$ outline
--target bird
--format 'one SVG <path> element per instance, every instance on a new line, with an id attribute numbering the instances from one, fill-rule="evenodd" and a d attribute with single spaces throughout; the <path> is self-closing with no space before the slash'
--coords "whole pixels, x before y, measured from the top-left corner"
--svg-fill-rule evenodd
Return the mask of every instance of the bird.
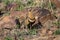
<path id="1" fill-rule="evenodd" d="M 29 29 L 31 29 L 33 24 L 35 23 L 35 17 L 34 17 L 32 12 L 30 11 L 29 10 L 27 17 L 27 19 L 25 21 L 25 25 L 28 26 Z"/>
<path id="2" fill-rule="evenodd" d="M 40 8 L 40 7 L 31 7 L 31 12 L 29 12 L 28 18 L 30 18 L 28 19 L 31 22 L 33 21 L 33 24 L 32 25 L 34 25 L 38 23 L 42 26 L 44 25 L 44 23 L 46 23 L 48 20 L 54 20 L 58 18 L 55 15 L 51 14 L 51 12 L 48 9 L 45 9 L 45 8 Z M 34 19 L 32 20 L 32 19 Z M 30 19 L 30 20 L 29 19 Z"/>
<path id="3" fill-rule="evenodd" d="M 19 11 L 13 11 L 10 13 L 10 17 L 11 15 L 14 19 L 17 15 L 19 17 L 19 21 L 22 21 L 23 19 L 23 23 L 24 27 L 26 27 L 27 29 L 27 27 L 31 29 L 35 24 L 39 24 L 43 26 L 44 24 L 45 23 L 49 20 L 57 19 L 55 18 L 57 17 L 52 14 L 51 13 L 48 9 L 37 7 L 30 7 L 28 8 L 23 9 L 25 10 Z M 21 22 L 20 23 L 21 25 Z"/>

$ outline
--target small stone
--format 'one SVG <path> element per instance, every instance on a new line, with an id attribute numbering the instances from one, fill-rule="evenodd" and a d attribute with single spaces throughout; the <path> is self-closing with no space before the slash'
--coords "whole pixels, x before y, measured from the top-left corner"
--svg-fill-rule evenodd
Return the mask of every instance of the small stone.
<path id="1" fill-rule="evenodd" d="M 48 35 L 52 35 L 53 33 L 54 32 L 50 31 L 49 30 Z"/>

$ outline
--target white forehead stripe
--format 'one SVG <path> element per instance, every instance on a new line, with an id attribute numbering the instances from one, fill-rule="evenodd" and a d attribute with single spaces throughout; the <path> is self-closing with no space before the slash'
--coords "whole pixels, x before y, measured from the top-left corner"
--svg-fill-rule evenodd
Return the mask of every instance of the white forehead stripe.
<path id="1" fill-rule="evenodd" d="M 38 19 L 38 16 L 36 16 L 35 19 Z"/>

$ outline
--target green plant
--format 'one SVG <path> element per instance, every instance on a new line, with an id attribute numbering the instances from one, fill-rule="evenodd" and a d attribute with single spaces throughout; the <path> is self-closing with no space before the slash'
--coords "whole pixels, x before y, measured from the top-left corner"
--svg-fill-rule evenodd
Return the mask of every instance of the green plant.
<path id="1" fill-rule="evenodd" d="M 9 36 L 7 36 L 6 35 L 5 40 L 11 40 L 13 39 Z"/>
<path id="2" fill-rule="evenodd" d="M 27 32 L 31 35 L 36 35 L 37 34 L 37 30 L 36 29 L 32 29 Z"/>
<path id="3" fill-rule="evenodd" d="M 10 15 L 10 12 L 8 10 L 7 12 L 3 14 L 6 16 Z"/>
<path id="4" fill-rule="evenodd" d="M 9 0 L 2 0 L 4 4 L 5 2 L 6 5 L 10 3 Z"/>
<path id="5" fill-rule="evenodd" d="M 24 40 L 24 38 L 22 37 L 20 37 L 19 40 Z"/>
<path id="6" fill-rule="evenodd" d="M 20 28 L 20 25 L 18 24 L 16 24 L 17 28 Z"/>
<path id="7" fill-rule="evenodd" d="M 60 27 L 60 21 L 55 22 L 52 24 L 54 24 L 59 27 Z"/>
<path id="8" fill-rule="evenodd" d="M 33 4 L 33 0 L 29 0 L 27 3 L 28 6 L 32 6 Z"/>
<path id="9" fill-rule="evenodd" d="M 56 9 L 56 5 L 54 3 L 50 2 L 48 2 L 48 8 L 50 9 L 54 9 L 52 10 Z"/>
<path id="10" fill-rule="evenodd" d="M 22 6 L 21 4 L 19 8 L 18 6 L 18 10 L 23 10 L 24 8 L 23 4 Z"/>
<path id="11" fill-rule="evenodd" d="M 54 34 L 56 35 L 60 35 L 60 29 L 59 29 L 55 31 Z"/>
<path id="12" fill-rule="evenodd" d="M 26 5 L 22 3 L 21 0 L 19 0 L 15 2 L 19 5 L 16 9 L 17 11 L 21 10 L 20 11 L 24 9 L 25 6 Z"/>
<path id="13" fill-rule="evenodd" d="M 53 3 L 51 3 L 52 8 L 55 9 L 56 9 L 56 5 Z"/>
<path id="14" fill-rule="evenodd" d="M 10 3 L 13 3 L 15 1 L 13 0 L 9 0 Z"/>

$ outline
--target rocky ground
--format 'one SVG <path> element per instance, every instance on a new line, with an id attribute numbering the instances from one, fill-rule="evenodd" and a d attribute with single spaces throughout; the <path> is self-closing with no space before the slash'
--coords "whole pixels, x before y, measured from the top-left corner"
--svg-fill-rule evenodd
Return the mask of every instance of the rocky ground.
<path id="1" fill-rule="evenodd" d="M 54 35 L 54 33 L 56 30 L 59 29 L 60 26 L 60 23 L 59 26 L 54 24 L 54 23 L 51 22 L 51 21 L 48 21 L 44 24 L 47 25 L 47 26 L 42 27 L 38 29 L 35 29 L 36 31 L 34 31 L 32 30 L 32 32 L 30 31 L 30 32 L 25 29 L 23 30 L 23 29 L 18 29 L 18 28 L 16 28 L 18 26 L 16 25 L 15 19 L 10 16 L 3 16 L 0 18 L 0 40 L 5 40 L 6 39 L 6 40 L 60 40 L 60 36 L 59 35 Z M 56 15 L 59 18 L 60 15 L 60 13 L 57 13 Z M 58 20 L 60 21 L 60 19 L 58 19 L 52 22 L 55 22 Z M 31 32 L 31 33 L 30 32 Z"/>
<path id="2" fill-rule="evenodd" d="M 5 11 L 6 10 L 4 7 L 5 7 L 5 5 L 2 7 L 3 10 L 0 12 L 0 40 L 60 40 L 60 9 L 58 8 L 54 12 L 56 13 L 54 14 L 57 18 L 57 19 L 52 21 L 51 20 L 48 20 L 48 21 L 47 20 L 43 27 L 41 25 L 37 24 L 37 26 L 36 27 L 38 27 L 39 26 L 39 28 L 34 28 L 29 30 L 29 29 L 24 29 L 22 24 L 22 26 L 20 24 L 21 21 L 23 21 L 26 16 L 26 14 L 27 12 L 26 12 L 27 10 L 24 11 L 22 12 L 20 11 L 17 12 L 17 11 L 13 11 L 12 9 L 14 9 L 14 7 L 13 8 L 10 8 L 11 9 L 7 8 L 7 10 L 8 10 L 7 12 Z M 19 18 L 20 17 L 20 19 L 16 19 L 16 17 Z M 20 15 L 24 15 L 20 17 Z M 3 4 L 1 3 L 0 6 Z M 13 6 L 16 6 L 16 5 L 13 5 Z M 10 15 L 9 13 L 11 13 Z M 20 26 L 22 27 L 20 28 Z M 58 31 L 56 31 L 57 29 Z M 9 6 L 6 6 L 9 7 Z M 10 11 L 8 12 L 8 11 Z M 26 13 L 24 14 L 24 13 Z M 18 5 L 17 5 L 18 6 Z M 1 7 L 0 7 L 1 8 Z M 17 14 L 16 13 L 17 13 Z"/>

